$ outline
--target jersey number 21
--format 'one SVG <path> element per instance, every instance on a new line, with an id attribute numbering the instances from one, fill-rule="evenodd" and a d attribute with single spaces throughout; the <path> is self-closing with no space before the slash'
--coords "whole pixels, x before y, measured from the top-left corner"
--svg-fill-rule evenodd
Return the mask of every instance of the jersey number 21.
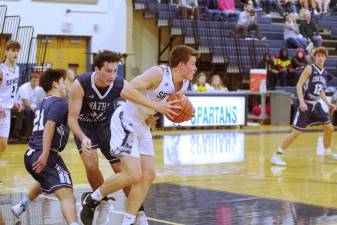
<path id="1" fill-rule="evenodd" d="M 44 110 L 40 111 L 41 110 L 37 110 L 35 113 L 34 125 L 33 132 L 36 131 L 40 131 L 44 129 L 43 121 L 44 119 Z"/>

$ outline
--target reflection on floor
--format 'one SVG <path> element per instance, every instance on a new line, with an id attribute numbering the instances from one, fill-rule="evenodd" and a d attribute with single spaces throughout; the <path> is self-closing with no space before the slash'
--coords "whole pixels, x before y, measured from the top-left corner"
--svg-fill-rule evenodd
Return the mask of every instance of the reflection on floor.
<path id="1" fill-rule="evenodd" d="M 214 191 L 177 185 L 163 183 L 152 186 L 150 193 L 145 202 L 146 213 L 150 218 L 150 225 L 171 224 L 180 225 L 184 224 L 189 225 L 232 225 L 236 224 L 263 225 L 300 225 L 308 224 L 313 225 L 320 224 L 329 225 L 336 224 L 337 216 L 337 209 L 326 208 L 322 207 L 290 202 L 224 192 Z M 65 224 L 61 215 L 59 208 L 59 204 L 54 197 L 41 197 L 32 203 L 26 212 L 22 216 L 20 223 L 13 217 L 10 211 L 10 206 L 19 200 L 22 195 L 19 193 L 0 194 L 0 224 L 41 225 L 54 225 Z M 122 216 L 115 212 L 120 212 L 124 206 L 124 197 L 122 193 L 117 193 L 113 195 L 118 200 L 109 203 L 113 206 L 113 210 L 110 208 L 104 217 L 105 224 L 120 224 Z M 76 190 L 77 200 L 84 189 L 80 190 Z M 97 212 L 95 222 L 99 216 Z M 159 218 L 160 223 L 154 218 Z"/>

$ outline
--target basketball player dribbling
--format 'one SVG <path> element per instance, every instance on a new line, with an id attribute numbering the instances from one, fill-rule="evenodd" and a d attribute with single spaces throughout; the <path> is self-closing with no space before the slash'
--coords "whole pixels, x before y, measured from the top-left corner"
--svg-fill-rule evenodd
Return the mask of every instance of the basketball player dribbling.
<path id="1" fill-rule="evenodd" d="M 302 73 L 296 86 L 298 98 L 300 103 L 293 122 L 293 128 L 290 134 L 285 139 L 279 148 L 273 155 L 271 161 L 273 165 L 286 166 L 286 162 L 283 161 L 284 152 L 289 146 L 303 131 L 308 125 L 321 124 L 324 130 L 323 143 L 324 141 L 325 158 L 335 160 L 335 157 L 330 148 L 331 144 L 332 135 L 334 128 L 330 121 L 328 113 L 323 110 L 320 101 L 320 99 L 324 101 L 331 111 L 336 110 L 336 106 L 330 103 L 326 97 L 324 90 L 326 86 L 326 80 L 327 72 L 324 68 L 324 64 L 328 55 L 327 49 L 321 47 L 314 50 L 314 64 L 307 66 Z"/>
<path id="2" fill-rule="evenodd" d="M 14 105 L 16 98 L 18 81 L 19 79 L 19 68 L 16 64 L 21 47 L 20 43 L 15 41 L 8 41 L 5 46 L 5 61 L 0 66 L 0 158 L 5 151 L 9 134 L 10 129 L 10 125 L 11 115 L 10 110 Z"/>
<path id="3" fill-rule="evenodd" d="M 112 116 L 110 129 L 112 134 L 110 144 L 112 154 L 120 157 L 121 165 L 121 172 L 114 175 L 105 180 L 102 186 L 84 199 L 83 207 L 80 214 L 82 222 L 86 225 L 91 225 L 94 214 L 94 210 L 101 200 L 109 194 L 127 186 L 132 186 L 131 190 L 128 196 L 126 212 L 121 225 L 129 225 L 134 224 L 138 209 L 144 200 L 151 185 L 155 177 L 155 168 L 153 143 L 149 126 L 144 122 L 157 111 L 162 113 L 169 117 L 177 114 L 173 110 L 179 106 L 174 106 L 179 100 L 167 102 L 166 97 L 177 91 L 186 91 L 190 80 L 192 80 L 197 69 L 195 64 L 199 54 L 195 49 L 182 45 L 172 49 L 169 58 L 169 66 L 154 66 L 132 80 L 129 84 L 124 86 L 120 95 L 128 101 L 116 110 Z"/>

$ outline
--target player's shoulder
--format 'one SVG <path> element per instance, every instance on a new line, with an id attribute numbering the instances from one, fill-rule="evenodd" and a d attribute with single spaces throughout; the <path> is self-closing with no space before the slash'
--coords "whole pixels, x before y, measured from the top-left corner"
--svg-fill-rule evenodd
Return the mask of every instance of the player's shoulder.
<path id="1" fill-rule="evenodd" d="M 54 96 L 49 96 L 45 98 L 46 104 L 51 106 L 52 107 L 68 107 L 67 101 L 63 98 Z"/>
<path id="2" fill-rule="evenodd" d="M 91 74 L 92 76 L 93 72 L 86 72 L 84 73 L 83 73 L 76 77 L 77 80 L 81 83 L 85 81 L 90 81 L 91 79 Z"/>

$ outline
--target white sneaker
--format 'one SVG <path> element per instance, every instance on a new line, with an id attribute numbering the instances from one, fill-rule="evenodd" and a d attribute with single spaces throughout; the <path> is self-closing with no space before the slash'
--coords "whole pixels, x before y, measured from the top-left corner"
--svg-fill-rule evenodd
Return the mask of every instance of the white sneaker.
<path id="1" fill-rule="evenodd" d="M 139 211 L 136 217 L 136 219 L 134 225 L 149 225 L 147 219 L 146 215 L 144 211 Z"/>
<path id="2" fill-rule="evenodd" d="M 271 170 L 272 175 L 273 175 L 277 176 L 282 175 L 283 170 L 284 170 L 287 168 L 283 166 L 273 166 L 272 165 Z"/>
<path id="3" fill-rule="evenodd" d="M 97 208 L 98 208 L 98 216 L 96 222 L 97 225 L 102 225 L 107 224 L 105 225 L 109 224 L 110 218 L 110 212 L 113 208 L 109 201 L 103 201 L 105 200 L 101 201 Z"/>
<path id="4" fill-rule="evenodd" d="M 271 159 L 271 163 L 277 165 L 282 166 L 286 166 L 286 163 L 282 160 L 280 156 L 277 155 L 279 154 L 274 153 Z"/>
<path id="5" fill-rule="evenodd" d="M 26 206 L 22 205 L 24 204 L 19 203 L 11 207 L 11 211 L 16 218 L 19 219 L 20 215 L 25 211 L 26 211 Z"/>

